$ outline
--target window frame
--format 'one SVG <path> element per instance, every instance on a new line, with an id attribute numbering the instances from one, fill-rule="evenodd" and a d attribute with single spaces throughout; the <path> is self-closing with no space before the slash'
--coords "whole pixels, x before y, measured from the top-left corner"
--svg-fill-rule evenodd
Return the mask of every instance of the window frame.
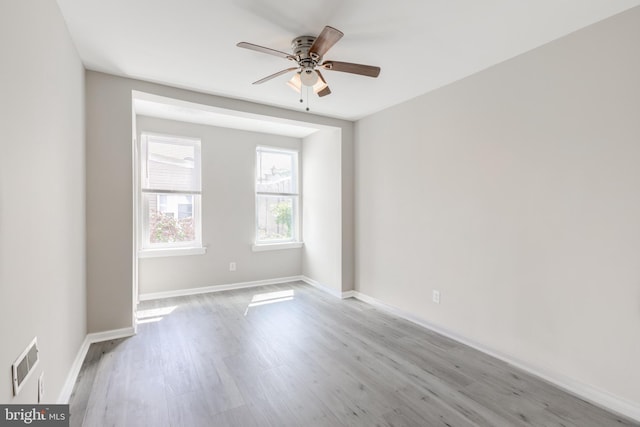
<path id="1" fill-rule="evenodd" d="M 287 148 L 261 145 L 257 145 L 255 150 L 254 185 L 255 198 L 254 215 L 254 238 L 253 251 L 262 251 L 269 250 L 298 248 L 302 247 L 302 242 L 300 236 L 301 209 L 300 205 L 301 193 L 300 178 L 299 155 L 299 150 Z M 258 210 L 260 198 L 271 198 L 274 197 L 291 198 L 292 202 L 292 239 L 281 239 L 259 240 L 259 214 Z M 260 170 L 260 157 L 263 152 L 279 154 L 286 154 L 292 156 L 292 174 L 295 191 L 291 193 L 271 192 L 258 191 L 258 182 Z"/>
<path id="2" fill-rule="evenodd" d="M 139 177 L 138 182 L 138 197 L 140 208 L 138 212 L 138 257 L 143 258 L 163 256 L 205 254 L 206 250 L 202 243 L 202 214 L 201 210 L 202 204 L 202 170 L 201 139 L 199 138 L 143 131 L 140 135 L 140 154 L 138 164 Z M 200 190 L 183 191 L 157 188 L 149 189 L 144 189 L 144 175 L 148 173 L 146 164 L 149 142 L 158 141 L 178 145 L 194 146 L 194 166 L 199 176 Z M 172 242 L 150 243 L 150 220 L 149 199 L 145 195 L 154 196 L 158 199 L 160 195 L 191 195 L 193 202 L 193 216 L 195 240 L 182 242 Z"/>

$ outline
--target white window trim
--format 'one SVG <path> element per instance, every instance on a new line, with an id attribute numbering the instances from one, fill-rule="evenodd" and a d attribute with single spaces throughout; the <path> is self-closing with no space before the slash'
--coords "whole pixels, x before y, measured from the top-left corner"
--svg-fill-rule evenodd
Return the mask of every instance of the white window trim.
<path id="1" fill-rule="evenodd" d="M 256 244 L 252 245 L 252 251 L 256 252 L 269 251 L 291 249 L 295 249 L 302 248 L 304 244 L 299 241 L 294 242 L 278 243 L 274 243 Z"/>
<path id="2" fill-rule="evenodd" d="M 202 255 L 206 254 L 207 247 L 185 247 L 181 248 L 162 248 L 146 249 L 138 251 L 138 258 L 147 258 L 168 257 L 175 256 L 198 255 Z"/>
<path id="3" fill-rule="evenodd" d="M 206 248 L 202 243 L 202 226 L 201 203 L 202 191 L 198 192 L 178 192 L 158 190 L 143 190 L 142 185 L 142 180 L 138 179 L 138 192 L 140 203 L 140 208 L 138 216 L 139 229 L 138 244 L 138 258 L 147 258 L 177 256 L 196 255 L 201 255 L 206 253 Z M 148 210 L 145 209 L 143 196 L 145 193 L 154 194 L 170 194 L 174 193 L 185 194 L 192 194 L 201 198 L 194 197 L 194 216 L 196 240 L 188 242 L 163 243 L 149 244 L 144 240 L 149 232 L 149 225 L 148 220 L 145 220 L 144 215 L 148 215 Z M 178 143 L 197 144 L 196 156 L 195 160 L 202 174 L 201 143 L 201 139 L 197 138 L 150 132 L 141 132 L 140 137 L 140 157 L 137 166 L 139 173 L 144 173 L 144 168 L 141 163 L 145 157 L 146 152 L 144 148 L 148 137 L 167 140 Z"/>
<path id="4" fill-rule="evenodd" d="M 259 157 L 261 151 L 276 153 L 294 154 L 294 166 L 295 172 L 297 193 L 277 193 L 259 192 L 255 188 L 254 225 L 254 243 L 251 248 L 254 252 L 275 250 L 301 248 L 303 243 L 300 237 L 300 224 L 302 216 L 300 210 L 300 200 L 301 196 L 300 183 L 299 150 L 278 147 L 259 145 L 256 150 L 254 173 L 254 188 L 256 187 Z M 293 208 L 295 221 L 292 239 L 279 241 L 274 240 L 266 241 L 262 241 L 258 240 L 259 231 L 258 230 L 258 214 L 257 210 L 258 202 L 258 196 L 271 196 L 276 197 L 281 196 L 294 198 Z"/>

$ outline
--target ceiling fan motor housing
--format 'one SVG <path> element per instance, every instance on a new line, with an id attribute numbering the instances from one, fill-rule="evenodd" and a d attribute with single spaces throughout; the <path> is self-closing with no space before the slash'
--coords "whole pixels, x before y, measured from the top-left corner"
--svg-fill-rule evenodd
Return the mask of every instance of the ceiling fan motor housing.
<path id="1" fill-rule="evenodd" d="M 317 37 L 311 36 L 300 36 L 293 39 L 291 43 L 291 48 L 294 56 L 299 57 L 298 64 L 303 68 L 313 68 L 321 62 L 322 58 L 316 54 L 309 53 L 309 50 L 313 44 Z"/>

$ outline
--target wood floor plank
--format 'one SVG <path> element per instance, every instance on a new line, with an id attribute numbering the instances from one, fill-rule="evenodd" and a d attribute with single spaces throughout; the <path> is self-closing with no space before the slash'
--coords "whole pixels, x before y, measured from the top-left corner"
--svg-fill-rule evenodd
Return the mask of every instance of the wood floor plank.
<path id="1" fill-rule="evenodd" d="M 91 345 L 70 401 L 72 426 L 238 426 L 242 427 L 323 426 L 443 426 L 456 427 L 479 426 L 580 426 L 640 426 L 636 423 L 600 409 L 504 362 L 357 300 L 340 300 L 299 281 L 262 287 L 142 302 L 137 313 L 141 321 L 136 337 Z"/>
<path id="2" fill-rule="evenodd" d="M 100 365 L 100 361 L 104 353 L 113 349 L 120 342 L 112 341 L 108 341 L 97 345 L 90 346 L 76 381 L 76 385 L 70 397 L 70 426 L 81 426 L 86 413 L 97 372 Z"/>

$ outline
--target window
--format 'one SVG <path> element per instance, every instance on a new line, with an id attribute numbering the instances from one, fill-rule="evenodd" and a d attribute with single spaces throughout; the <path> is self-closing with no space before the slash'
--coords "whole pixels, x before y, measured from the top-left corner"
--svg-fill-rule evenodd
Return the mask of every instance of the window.
<path id="1" fill-rule="evenodd" d="M 140 173 L 141 201 L 140 217 L 141 221 L 141 247 L 142 251 L 175 249 L 202 248 L 200 207 L 201 203 L 201 175 L 200 140 L 188 138 L 149 134 L 145 133 L 141 135 Z"/>
<path id="2" fill-rule="evenodd" d="M 257 147 L 256 158 L 256 245 L 298 243 L 299 208 L 298 171 L 298 151 L 261 147 Z"/>

